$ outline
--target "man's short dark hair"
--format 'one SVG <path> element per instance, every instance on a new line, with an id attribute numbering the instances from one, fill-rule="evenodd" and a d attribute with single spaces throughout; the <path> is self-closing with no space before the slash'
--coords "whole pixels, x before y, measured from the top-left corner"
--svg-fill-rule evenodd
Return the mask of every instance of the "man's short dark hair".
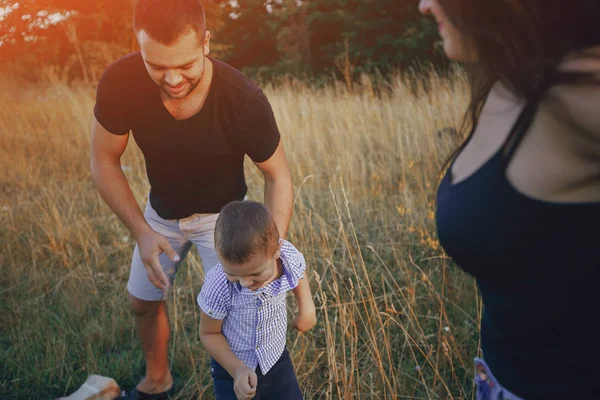
<path id="1" fill-rule="evenodd" d="M 136 33 L 143 30 L 153 39 L 163 44 L 168 45 L 173 43 L 182 36 L 190 32 L 195 31 L 203 37 L 206 30 L 206 21 L 204 9 L 200 0 L 137 0 L 134 7 L 133 16 L 133 28 Z"/>
<path id="2" fill-rule="evenodd" d="M 253 201 L 234 201 L 223 207 L 216 222 L 215 233 L 215 246 L 219 255 L 227 261 L 236 264 L 242 264 L 249 261 L 254 255 L 264 254 L 268 251 L 275 252 L 279 239 L 279 233 L 275 222 L 269 210 L 261 203 Z"/>

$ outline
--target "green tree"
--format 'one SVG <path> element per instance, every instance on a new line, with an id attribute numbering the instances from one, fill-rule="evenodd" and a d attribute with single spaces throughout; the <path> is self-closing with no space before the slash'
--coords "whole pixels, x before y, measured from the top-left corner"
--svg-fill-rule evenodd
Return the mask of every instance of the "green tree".
<path id="1" fill-rule="evenodd" d="M 259 67 L 273 65 L 278 62 L 278 57 L 276 37 L 276 27 L 272 16 L 268 11 L 264 0 L 240 0 L 236 2 L 221 2 L 224 8 L 223 12 L 228 18 L 222 29 L 216 34 L 216 42 L 226 45 L 228 50 L 223 59 L 237 68 Z"/>
<path id="2" fill-rule="evenodd" d="M 434 45 L 438 39 L 437 29 L 430 19 L 422 17 L 418 12 L 416 2 L 412 0 L 240 0 L 223 4 L 231 18 L 218 38 L 230 46 L 231 51 L 226 54 L 226 59 L 237 67 L 254 71 L 268 65 L 271 73 L 316 74 L 329 74 L 333 72 L 350 79 L 363 72 L 370 73 L 377 70 L 385 74 L 396 68 L 408 68 L 427 61 L 444 66 L 444 59 Z"/>
<path id="3" fill-rule="evenodd" d="M 6 14 L 0 24 L 0 66 L 17 65 L 22 72 L 29 72 L 29 77 L 34 79 L 40 72 L 40 66 L 59 66 L 60 72 L 64 77 L 81 77 L 87 80 L 95 81 L 106 65 L 122 55 L 137 50 L 137 45 L 131 24 L 131 19 L 134 0 L 97 0 L 93 1 L 71 0 L 0 0 L 0 8 L 13 10 Z M 218 1 L 204 0 L 209 28 L 220 29 L 222 8 Z"/>
<path id="4" fill-rule="evenodd" d="M 207 15 L 208 26 L 213 34 L 213 54 L 239 68 L 256 75 L 292 74 L 296 76 L 337 74 L 350 82 L 363 72 L 371 73 L 376 70 L 385 74 L 397 68 L 406 69 L 427 61 L 443 67 L 446 60 L 436 48 L 438 37 L 435 24 L 418 13 L 416 1 L 412 0 L 203 0 Z M 45 66 L 60 66 L 60 74 L 66 77 L 81 77 L 94 82 L 107 64 L 120 56 L 138 49 L 131 27 L 132 0 L 0 0 L 0 8 L 11 9 L 0 23 L 0 66 L 15 65 L 35 78 Z"/>
<path id="5" fill-rule="evenodd" d="M 312 63 L 318 69 L 331 69 L 341 57 L 346 57 L 356 66 L 355 72 L 372 72 L 375 68 L 385 73 L 392 68 L 411 66 L 417 60 L 424 61 L 439 62 L 435 50 L 435 43 L 438 38 L 435 26 L 427 18 L 423 18 L 418 12 L 416 2 L 399 0 L 307 0 L 303 6 L 308 8 Z"/>

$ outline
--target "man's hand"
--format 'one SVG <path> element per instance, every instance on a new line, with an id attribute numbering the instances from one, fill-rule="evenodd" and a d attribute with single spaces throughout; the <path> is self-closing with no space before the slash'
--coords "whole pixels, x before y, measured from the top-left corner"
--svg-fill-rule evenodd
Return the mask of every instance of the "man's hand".
<path id="1" fill-rule="evenodd" d="M 158 256 L 164 251 L 173 261 L 178 261 L 179 257 L 170 246 L 166 238 L 151 229 L 139 207 L 120 164 L 121 157 L 127 147 L 128 135 L 116 135 L 108 131 L 94 118 L 92 125 L 91 154 L 90 163 L 93 180 L 101 196 L 111 209 L 127 227 L 135 238 L 139 248 L 140 256 L 150 281 L 159 289 L 166 290 L 169 286 L 169 281 L 162 269 Z"/>
<path id="2" fill-rule="evenodd" d="M 293 319 L 292 324 L 294 328 L 301 332 L 306 332 L 311 329 L 315 326 L 317 321 L 316 316 L 316 311 L 313 303 L 312 308 L 306 307 L 307 309 L 302 310 L 297 316 Z"/>
<path id="3" fill-rule="evenodd" d="M 255 396 L 256 392 L 257 382 L 258 378 L 255 372 L 250 369 L 245 365 L 237 370 L 236 370 L 234 378 L 234 391 L 236 395 L 238 400 L 251 400 Z"/>
<path id="4" fill-rule="evenodd" d="M 170 285 L 169 280 L 164 272 L 159 260 L 159 255 L 164 252 L 167 256 L 175 262 L 180 260 L 179 256 L 170 245 L 167 239 L 162 235 L 151 229 L 149 229 L 137 238 L 137 241 L 141 259 L 148 275 L 149 280 L 158 288 L 162 290 L 167 290 Z"/>

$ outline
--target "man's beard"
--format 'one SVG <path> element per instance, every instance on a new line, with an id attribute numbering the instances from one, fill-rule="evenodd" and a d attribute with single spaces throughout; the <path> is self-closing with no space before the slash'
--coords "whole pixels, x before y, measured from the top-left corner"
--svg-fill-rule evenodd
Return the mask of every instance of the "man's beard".
<path id="1" fill-rule="evenodd" d="M 168 88 L 171 86 L 165 83 L 161 84 L 160 87 L 164 94 L 170 98 L 175 99 L 181 99 L 186 97 L 196 89 L 201 82 L 202 81 L 202 77 L 194 81 L 186 81 L 185 85 L 186 84 L 190 84 L 188 90 L 184 92 L 173 95 Z"/>
<path id="2" fill-rule="evenodd" d="M 176 95 L 171 94 L 167 87 L 171 87 L 165 82 L 161 82 L 160 88 L 169 98 L 176 99 L 182 99 L 186 97 L 195 90 L 198 86 L 203 80 L 205 76 L 206 72 L 206 64 L 205 62 L 202 74 L 199 78 L 194 81 L 187 80 L 184 84 L 190 84 L 190 88 L 185 92 L 180 93 Z"/>

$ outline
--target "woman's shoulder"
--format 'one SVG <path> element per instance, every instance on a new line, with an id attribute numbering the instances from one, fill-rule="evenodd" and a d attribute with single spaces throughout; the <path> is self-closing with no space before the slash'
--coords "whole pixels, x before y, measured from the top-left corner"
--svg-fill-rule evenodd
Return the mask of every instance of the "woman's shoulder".
<path id="1" fill-rule="evenodd" d="M 560 71 L 567 72 L 586 73 L 590 74 L 600 80 L 600 46 L 596 47 L 588 48 L 569 53 L 560 64 L 559 69 Z"/>
<path id="2" fill-rule="evenodd" d="M 560 108 L 557 112 L 564 115 L 567 123 L 589 140 L 600 145 L 600 48 L 588 49 L 569 55 L 561 65 L 559 71 L 570 73 L 586 74 L 586 78 L 572 83 L 555 85 L 549 92 L 550 99 Z"/>

